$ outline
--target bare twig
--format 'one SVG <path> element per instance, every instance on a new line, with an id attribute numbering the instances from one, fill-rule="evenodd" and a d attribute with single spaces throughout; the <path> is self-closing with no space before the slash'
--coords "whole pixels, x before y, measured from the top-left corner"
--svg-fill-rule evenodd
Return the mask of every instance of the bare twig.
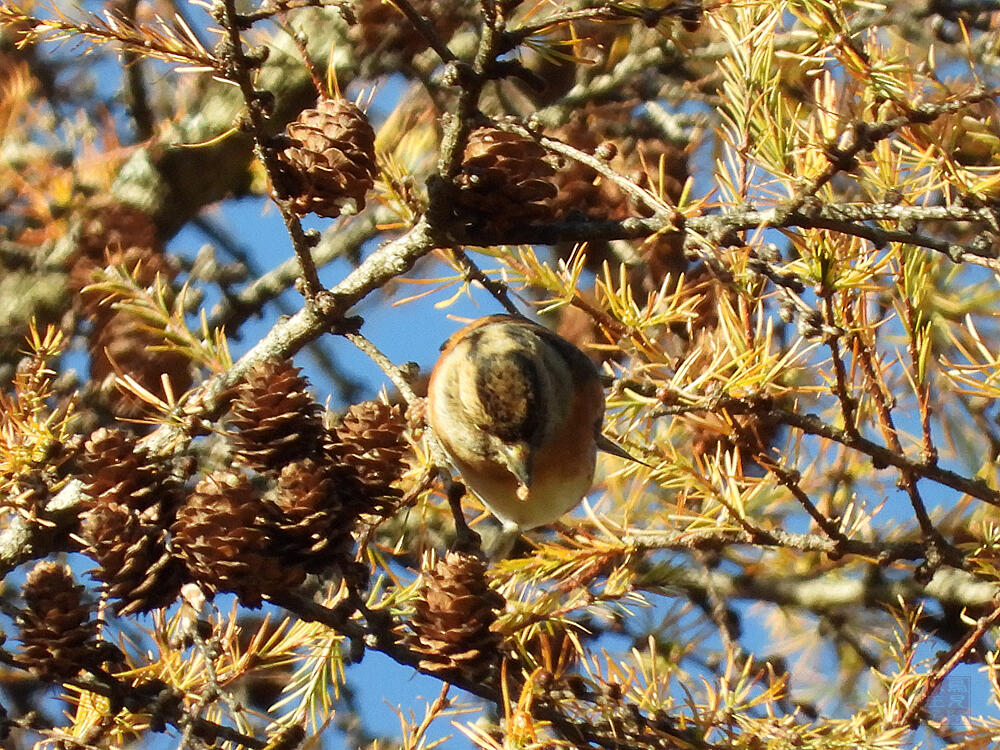
<path id="1" fill-rule="evenodd" d="M 852 433 L 857 433 L 855 398 L 850 394 L 846 369 L 840 350 L 838 338 L 832 335 L 827 337 L 827 346 L 829 347 L 835 375 L 835 393 L 842 412 L 845 432 Z M 833 290 L 826 289 L 823 295 L 823 313 L 826 319 L 826 325 L 832 330 L 838 330 L 833 301 Z"/>
<path id="2" fill-rule="evenodd" d="M 143 59 L 135 50 L 124 50 L 123 55 L 123 71 L 126 78 L 130 113 L 136 129 L 136 141 L 144 141 L 152 137 L 155 131 L 155 119 L 150 104 L 145 79 Z M 138 0 L 125 0 L 118 5 L 122 15 L 129 23 L 134 25 L 138 6 Z"/>
<path id="3" fill-rule="evenodd" d="M 910 726 L 914 724 L 930 698 L 953 669 L 963 661 L 989 631 L 1000 623 L 1000 605 L 997 605 L 990 614 L 978 619 L 975 626 L 962 641 L 958 643 L 944 656 L 936 669 L 927 677 L 920 691 L 904 713 L 896 719 L 897 726 Z"/>
<path id="4" fill-rule="evenodd" d="M 412 388 L 407 377 L 407 373 L 401 368 L 397 366 L 368 339 L 358 332 L 346 331 L 341 334 L 354 344 L 357 348 L 368 356 L 390 379 L 399 391 L 405 401 L 411 405 L 416 401 L 417 397 Z"/>
<path id="5" fill-rule="evenodd" d="M 465 269 L 468 277 L 483 286 L 504 308 L 510 314 L 514 316 L 521 316 L 521 313 L 510 297 L 509 291 L 505 285 L 490 279 L 466 253 L 460 247 L 453 247 L 452 252 Z"/>
<path id="6" fill-rule="evenodd" d="M 1000 492 L 991 488 L 982 480 L 969 478 L 936 465 L 911 459 L 899 452 L 861 436 L 833 426 L 814 414 L 802 413 L 774 407 L 772 404 L 735 398 L 711 399 L 711 404 L 697 404 L 660 408 L 653 416 L 675 414 L 696 411 L 716 410 L 723 407 L 732 413 L 754 413 L 766 418 L 800 429 L 805 433 L 828 439 L 868 455 L 876 466 L 892 466 L 910 471 L 916 476 L 934 481 L 993 505 L 1000 506 Z"/>
<path id="7" fill-rule="evenodd" d="M 434 26 L 415 9 L 409 0 L 391 0 L 392 3 L 420 33 L 427 41 L 431 47 L 445 63 L 456 61 L 455 56 L 438 34 Z"/>
<path id="8" fill-rule="evenodd" d="M 256 153 L 271 179 L 272 186 L 276 182 L 274 177 L 280 171 L 276 155 L 268 147 L 264 100 L 254 86 L 251 71 L 256 63 L 251 63 L 243 46 L 240 30 L 241 22 L 234 0 L 218 0 L 213 7 L 213 14 L 225 31 L 227 43 L 225 50 L 227 58 L 223 72 L 232 80 L 238 84 L 246 104 L 246 113 L 253 132 Z M 299 219 L 291 210 L 289 201 L 275 196 L 275 201 L 278 206 L 300 264 L 305 296 L 313 299 L 323 290 L 311 252 L 314 243 L 307 237 Z"/>

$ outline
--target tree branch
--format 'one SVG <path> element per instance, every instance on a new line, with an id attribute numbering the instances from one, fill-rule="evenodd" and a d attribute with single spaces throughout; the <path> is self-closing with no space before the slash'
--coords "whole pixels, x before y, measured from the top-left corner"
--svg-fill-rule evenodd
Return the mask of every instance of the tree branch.
<path id="1" fill-rule="evenodd" d="M 658 410 L 653 416 L 663 416 L 692 411 L 709 411 L 724 409 L 735 414 L 754 414 L 801 430 L 806 433 L 830 440 L 868 455 L 878 469 L 890 466 L 911 472 L 916 476 L 928 479 L 976 498 L 992 505 L 1000 507 L 1000 492 L 991 488 L 982 479 L 966 477 L 932 463 L 911 459 L 863 436 L 830 425 L 814 414 L 802 413 L 774 407 L 770 404 L 735 398 L 712 399 L 712 404 L 695 404 Z"/>

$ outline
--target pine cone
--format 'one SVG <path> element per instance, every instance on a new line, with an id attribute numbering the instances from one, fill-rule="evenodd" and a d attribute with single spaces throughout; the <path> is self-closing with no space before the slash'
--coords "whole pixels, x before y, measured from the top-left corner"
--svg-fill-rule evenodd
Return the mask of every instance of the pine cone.
<path id="1" fill-rule="evenodd" d="M 84 224 L 77 257 L 70 269 L 67 283 L 81 311 L 91 319 L 89 346 L 92 380 L 104 385 L 111 409 L 120 417 L 133 417 L 142 414 L 143 405 L 137 398 L 123 393 L 113 386 L 113 375 L 120 372 L 130 375 L 146 389 L 163 396 L 161 376 L 166 373 L 176 394 L 187 390 L 192 381 L 188 359 L 178 352 L 162 350 L 165 343 L 163 335 L 149 330 L 143 321 L 124 311 L 114 309 L 106 300 L 105 291 L 86 288 L 94 282 L 96 271 L 108 265 L 122 266 L 139 286 L 150 287 L 158 275 L 168 282 L 173 280 L 177 272 L 164 255 L 151 217 L 138 209 L 120 204 L 111 204 L 95 211 Z"/>
<path id="2" fill-rule="evenodd" d="M 715 414 L 707 413 L 691 422 L 692 435 L 690 441 L 691 456 L 700 461 L 706 457 L 711 458 L 719 451 L 727 452 L 738 448 L 741 470 L 746 472 L 758 466 L 757 455 L 767 452 L 781 428 L 780 421 L 765 414 L 761 415 L 751 414 L 732 417 L 735 425 Z"/>
<path id="3" fill-rule="evenodd" d="M 684 149 L 664 141 L 633 118 L 634 101 L 592 107 L 582 111 L 556 133 L 560 139 L 580 150 L 595 156 L 604 152 L 609 167 L 641 187 L 675 202 L 679 199 L 689 174 L 687 154 Z M 631 216 L 646 216 L 650 212 L 643 206 L 635 206 L 621 189 L 589 167 L 569 158 L 553 177 L 559 193 L 550 203 L 555 217 L 562 221 L 579 216 L 594 220 L 621 220 Z M 684 233 L 673 232 L 637 243 L 637 249 L 647 263 L 648 291 L 659 288 L 667 274 L 678 275 L 689 268 L 683 252 Z M 597 272 L 605 260 L 615 260 L 607 243 L 589 243 L 587 256 L 588 266 Z M 557 249 L 565 256 L 573 249 L 573 245 L 566 243 Z"/>
<path id="4" fill-rule="evenodd" d="M 343 494 L 349 491 L 350 482 L 334 481 L 329 466 L 310 459 L 289 463 L 282 469 L 273 498 L 269 503 L 274 513 L 274 524 L 283 542 L 280 546 L 283 558 L 303 565 L 307 572 L 319 572 L 338 562 L 346 562 L 352 542 L 352 531 L 357 520 L 356 508 L 359 502 Z"/>
<path id="5" fill-rule="evenodd" d="M 372 488 L 382 488 L 389 489 L 389 485 L 403 474 L 406 468 L 404 458 L 409 448 L 403 437 L 407 421 L 398 406 L 391 406 L 379 401 L 367 401 L 350 407 L 343 419 L 334 429 L 330 449 L 338 462 L 352 466 L 366 485 Z"/>
<path id="6" fill-rule="evenodd" d="M 81 536 L 86 546 L 83 551 L 101 566 L 91 574 L 104 584 L 105 595 L 121 601 L 115 606 L 119 614 L 130 614 L 168 605 L 175 599 L 181 583 L 182 566 L 167 555 L 165 529 L 181 500 L 178 484 L 165 468 L 137 448 L 134 436 L 124 431 L 101 428 L 93 433 L 85 445 L 81 476 L 89 497 L 81 524 Z"/>
<path id="7" fill-rule="evenodd" d="M 560 310 L 559 324 L 556 330 L 558 335 L 570 342 L 589 357 L 600 367 L 606 358 L 606 353 L 594 347 L 595 344 L 605 344 L 606 340 L 600 326 L 588 312 L 577 307 L 568 305 Z M 584 294 L 583 298 L 589 302 L 590 294 Z"/>
<path id="8" fill-rule="evenodd" d="M 452 551 L 425 571 L 421 596 L 416 603 L 416 611 L 409 624 L 413 632 L 406 638 L 409 648 L 423 657 L 419 663 L 420 668 L 449 680 L 460 677 L 477 682 L 491 677 L 498 663 L 500 635 L 490 629 L 504 603 L 503 598 L 489 587 L 485 577 L 486 566 L 480 558 L 464 552 Z"/>
<path id="9" fill-rule="evenodd" d="M 286 564 L 266 552 L 275 546 L 263 528 L 259 514 L 264 508 L 246 476 L 227 471 L 217 471 L 201 480 L 186 503 L 179 511 L 171 528 L 174 549 L 186 566 L 191 578 L 211 592 L 234 592 L 245 606 L 260 606 L 263 595 L 291 589 L 303 582 L 305 574 L 301 567 Z"/>
<path id="10" fill-rule="evenodd" d="M 629 199 L 616 184 L 601 177 L 597 171 L 575 159 L 566 159 L 551 179 L 559 191 L 550 203 L 554 216 L 560 221 L 580 216 L 593 220 L 616 220 L 623 219 L 630 215 Z M 615 124 L 619 113 L 613 107 L 604 107 L 597 117 L 581 114 L 560 128 L 556 133 L 560 140 L 589 155 L 595 156 L 602 151 L 610 156 L 603 160 L 612 168 L 620 171 L 625 161 L 618 139 L 607 132 L 609 123 Z"/>
<path id="11" fill-rule="evenodd" d="M 91 498 L 90 507 L 111 503 L 121 503 L 134 512 L 142 513 L 153 507 L 174 506 L 178 500 L 176 487 L 166 470 L 143 452 L 137 449 L 135 436 L 123 430 L 100 428 L 93 433 L 85 444 L 80 478 L 83 482 L 86 493 Z"/>
<path id="12" fill-rule="evenodd" d="M 362 0 L 357 13 L 357 22 L 350 27 L 350 37 L 361 55 L 371 57 L 390 55 L 410 63 L 413 57 L 429 47 L 427 39 L 394 5 L 383 0 Z M 446 42 L 458 27 L 467 11 L 467 4 L 434 0 L 410 0 L 414 10 L 430 21 L 438 35 Z"/>
<path id="13" fill-rule="evenodd" d="M 167 280 L 172 280 L 177 272 L 164 255 L 152 217 L 139 209 L 121 204 L 112 204 L 96 210 L 84 223 L 78 247 L 78 253 L 69 270 L 68 287 L 86 314 L 92 315 L 97 312 L 104 297 L 103 293 L 93 290 L 81 294 L 83 289 L 93 283 L 95 272 L 109 265 L 124 266 L 142 287 L 151 285 L 158 273 Z"/>
<path id="14" fill-rule="evenodd" d="M 106 255 L 96 258 L 86 255 L 81 255 L 71 268 L 68 279 L 70 289 L 77 292 L 94 283 L 95 271 L 111 266 L 121 267 L 141 288 L 153 285 L 158 275 L 167 282 L 172 281 L 177 276 L 177 269 L 158 247 L 144 246 L 132 246 L 121 248 L 109 244 Z M 89 290 L 82 293 L 80 300 L 85 311 L 90 315 L 106 305 L 101 305 L 105 294 L 97 290 Z"/>
<path id="15" fill-rule="evenodd" d="M 556 196 L 557 189 L 550 179 L 555 170 L 544 158 L 547 153 L 539 144 L 525 137 L 488 127 L 479 127 L 470 134 L 464 155 L 463 165 L 454 179 L 459 188 L 456 198 L 458 205 L 474 224 L 506 227 L 516 223 L 536 221 L 550 216 L 550 209 L 541 202 Z"/>
<path id="16" fill-rule="evenodd" d="M 110 310 L 96 316 L 89 342 L 89 351 L 91 358 L 91 377 L 98 382 L 118 373 L 129 375 L 149 390 L 162 395 L 161 376 L 165 374 L 170 380 L 175 394 L 183 393 L 192 383 L 189 360 L 182 353 L 164 349 L 165 340 L 163 335 L 143 327 L 142 319 L 126 311 Z"/>
<path id="17" fill-rule="evenodd" d="M 276 177 L 276 189 L 292 199 L 292 210 L 301 215 L 312 213 L 329 218 L 357 213 L 364 208 L 366 193 L 372 188 L 377 172 L 374 147 L 375 134 L 364 113 L 355 105 L 345 100 L 329 98 L 318 102 L 316 108 L 304 110 L 286 129 L 286 137 L 291 142 L 276 154 L 284 169 Z"/>
<path id="18" fill-rule="evenodd" d="M 115 376 L 121 374 L 130 376 L 144 388 L 161 398 L 166 398 L 161 378 L 166 374 L 174 394 L 184 393 L 193 382 L 189 359 L 182 353 L 175 350 L 164 349 L 165 341 L 163 334 L 144 328 L 142 320 L 128 311 L 103 309 L 95 315 L 89 339 L 90 367 L 92 381 L 101 385 L 111 410 L 116 416 L 127 419 L 140 416 L 148 411 L 147 405 L 138 397 L 119 389 L 115 384 Z"/>
<path id="19" fill-rule="evenodd" d="M 233 440 L 237 460 L 259 472 L 277 472 L 288 463 L 317 454 L 321 448 L 320 438 L 323 431 L 320 407 L 308 392 L 308 382 L 290 362 L 271 358 L 255 366 L 239 388 L 237 397 L 232 407 L 232 424 L 236 429 Z"/>
<path id="20" fill-rule="evenodd" d="M 83 519 L 81 535 L 87 546 L 83 551 L 100 565 L 90 574 L 103 583 L 104 596 L 119 600 L 114 609 L 118 615 L 128 615 L 170 605 L 178 596 L 183 580 L 183 567 L 178 560 L 170 556 L 166 548 L 167 532 L 158 525 L 148 522 L 139 514 L 125 505 L 112 501 L 101 503 L 87 512 Z"/>
<path id="21" fill-rule="evenodd" d="M 116 257 L 121 253 L 133 247 L 157 249 L 161 248 L 155 223 L 148 213 L 134 206 L 118 203 L 110 203 L 93 209 L 83 224 L 79 244 L 80 253 L 103 266 L 108 257 Z"/>
<path id="22" fill-rule="evenodd" d="M 654 139 L 643 139 L 637 144 L 631 170 L 627 175 L 640 186 L 652 192 L 658 191 L 671 202 L 676 202 L 680 197 L 689 174 L 687 154 L 684 150 L 672 144 Z M 683 249 L 684 232 L 671 232 L 650 238 L 641 244 L 640 252 L 647 264 L 651 290 L 658 288 L 669 273 L 675 279 L 689 268 Z M 639 215 L 649 215 L 649 210 L 639 210 Z"/>
<path id="23" fill-rule="evenodd" d="M 97 642 L 97 622 L 91 619 L 92 607 L 84 601 L 84 586 L 76 585 L 69 567 L 53 562 L 40 562 L 28 573 L 22 592 L 27 606 L 20 618 L 21 661 L 36 675 L 44 679 L 66 679 L 76 675 L 80 670 L 95 666 L 100 662 L 100 652 Z"/>
<path id="24" fill-rule="evenodd" d="M 342 422 L 327 433 L 326 452 L 332 471 L 336 472 L 346 502 L 353 501 L 352 509 L 355 513 L 389 517 L 396 512 L 402 491 L 390 485 L 405 472 L 404 456 L 408 448 L 401 435 L 407 423 L 398 408 L 374 401 L 368 401 L 350 407 Z"/>

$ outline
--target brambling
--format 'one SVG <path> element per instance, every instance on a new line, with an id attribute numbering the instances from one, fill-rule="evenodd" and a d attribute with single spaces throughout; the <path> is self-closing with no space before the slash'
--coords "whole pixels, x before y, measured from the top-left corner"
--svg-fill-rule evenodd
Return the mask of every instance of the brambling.
<path id="1" fill-rule="evenodd" d="M 605 405 L 603 389 L 597 368 L 580 350 L 548 329 L 526 320 L 504 315 L 493 315 L 477 320 L 449 337 L 431 374 L 428 389 L 429 424 L 467 485 L 503 524 L 507 535 L 550 523 L 575 507 L 592 486 L 598 447 L 625 458 L 632 458 L 600 433 Z"/>

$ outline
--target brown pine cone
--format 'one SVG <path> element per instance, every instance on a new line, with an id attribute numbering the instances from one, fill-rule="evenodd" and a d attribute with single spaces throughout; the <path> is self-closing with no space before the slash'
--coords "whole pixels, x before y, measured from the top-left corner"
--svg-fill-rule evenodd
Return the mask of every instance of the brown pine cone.
<path id="1" fill-rule="evenodd" d="M 630 215 L 629 199 L 616 184 L 601 177 L 597 171 L 578 161 L 567 158 L 553 176 L 552 180 L 559 192 L 550 202 L 555 217 L 561 221 L 577 215 L 594 220 L 616 220 L 625 218 Z M 608 122 L 617 122 L 618 110 L 608 107 L 601 110 L 600 118 L 580 114 L 561 127 L 555 134 L 561 141 L 594 157 L 599 151 L 609 156 L 604 160 L 612 169 L 621 170 L 625 160 L 617 139 L 606 132 Z"/>
<path id="2" fill-rule="evenodd" d="M 164 348 L 166 343 L 163 334 L 147 329 L 140 318 L 125 310 L 101 309 L 95 314 L 89 340 L 90 366 L 92 380 L 101 385 L 113 413 L 120 418 L 132 418 L 147 413 L 149 407 L 138 397 L 119 389 L 115 384 L 115 375 L 129 375 L 144 388 L 161 398 L 167 397 L 162 384 L 164 374 L 169 379 L 172 392 L 178 395 L 184 393 L 192 384 L 191 366 L 187 357 L 181 352 Z"/>
<path id="3" fill-rule="evenodd" d="M 178 501 L 177 488 L 165 468 L 138 448 L 134 435 L 119 429 L 101 428 L 93 432 L 85 444 L 80 478 L 90 499 L 89 507 L 110 503 L 120 503 L 136 513 L 142 513 L 155 506 L 159 508 L 175 506 Z"/>
<path id="4" fill-rule="evenodd" d="M 272 510 L 283 558 L 301 565 L 309 572 L 319 572 L 335 564 L 349 561 L 348 555 L 352 542 L 352 532 L 357 520 L 357 500 L 344 494 L 350 491 L 351 482 L 335 481 L 329 466 L 311 459 L 306 459 L 285 465 L 279 477 L 276 491 L 268 504 Z"/>
<path id="5" fill-rule="evenodd" d="M 311 213 L 330 218 L 358 213 L 365 205 L 366 193 L 372 188 L 378 171 L 374 151 L 375 134 L 364 113 L 354 104 L 342 99 L 327 98 L 318 102 L 316 108 L 304 110 L 286 129 L 285 135 L 290 143 L 276 153 L 283 167 L 275 178 L 277 191 L 292 200 L 292 209 L 300 215 Z"/>
<path id="6" fill-rule="evenodd" d="M 79 243 L 80 254 L 103 266 L 108 258 L 115 259 L 131 248 L 143 248 L 161 250 L 162 244 L 158 238 L 158 232 L 152 217 L 146 212 L 134 206 L 120 203 L 110 203 L 93 209 L 82 225 Z"/>
<path id="7" fill-rule="evenodd" d="M 398 409 L 376 401 L 367 401 L 350 407 L 340 424 L 333 427 L 326 433 L 326 454 L 331 472 L 335 473 L 345 504 L 350 503 L 353 513 L 379 516 L 387 518 L 396 512 L 403 491 L 391 485 L 406 469 L 404 458 L 407 448 L 402 434 L 407 422 Z"/>
<path id="8" fill-rule="evenodd" d="M 409 624 L 412 631 L 406 639 L 409 648 L 422 656 L 419 667 L 447 679 L 460 677 L 476 682 L 491 678 L 499 661 L 500 635 L 491 629 L 496 620 L 498 611 L 504 606 L 504 599 L 488 585 L 485 576 L 486 565 L 479 557 L 459 551 L 452 551 L 425 571 L 421 596 L 416 602 L 416 610 Z"/>
<path id="9" fill-rule="evenodd" d="M 640 186 L 654 192 L 658 191 L 671 202 L 680 197 L 689 174 L 687 154 L 684 149 L 656 138 L 654 134 L 628 132 L 621 119 L 620 105 L 607 105 L 589 110 L 563 126 L 557 134 L 561 140 L 588 154 L 599 157 L 604 154 L 610 167 Z M 552 178 L 561 193 L 551 203 L 557 216 L 563 219 L 576 211 L 592 219 L 620 219 L 630 215 L 629 200 L 618 186 L 601 177 L 595 170 L 574 160 L 568 159 Z M 663 164 L 662 175 L 660 171 L 661 159 Z"/>
<path id="10" fill-rule="evenodd" d="M 404 458 L 408 451 L 408 445 L 403 436 L 406 426 L 406 419 L 399 407 L 372 400 L 351 406 L 341 422 L 333 428 L 329 448 L 336 461 L 353 467 L 367 487 L 386 489 L 405 472 L 406 466 Z"/>
<path id="11" fill-rule="evenodd" d="M 108 245 L 107 254 L 99 257 L 81 254 L 70 268 L 67 283 L 72 292 L 78 293 L 76 299 L 83 311 L 89 315 L 110 312 L 110 305 L 104 303 L 105 293 L 95 289 L 83 290 L 94 283 L 96 272 L 109 266 L 115 266 L 123 268 L 139 286 L 146 287 L 153 285 L 158 275 L 167 282 L 172 281 L 176 276 L 177 270 L 159 248 L 152 246 L 131 246 L 120 248 L 114 245 Z"/>
<path id="12" fill-rule="evenodd" d="M 556 133 L 560 140 L 590 155 L 602 156 L 610 168 L 654 194 L 658 192 L 669 202 L 676 202 L 680 197 L 689 174 L 687 152 L 682 148 L 665 142 L 641 122 L 636 122 L 632 114 L 636 102 L 632 101 L 588 107 L 580 112 Z M 566 159 L 553 178 L 559 193 L 550 203 L 555 216 L 559 221 L 579 217 L 595 220 L 621 220 L 631 216 L 648 216 L 648 209 L 635 205 L 618 186 L 589 167 L 572 159 Z M 667 274 L 677 275 L 689 268 L 683 252 L 683 232 L 674 232 L 635 243 L 637 251 L 647 263 L 648 290 L 658 288 Z M 588 266 L 596 272 L 605 260 L 617 262 L 606 243 L 589 243 L 587 255 Z M 558 251 L 566 256 L 575 246 L 566 242 Z"/>
<path id="13" fill-rule="evenodd" d="M 690 446 L 692 456 L 699 461 L 713 458 L 718 451 L 727 452 L 739 449 L 740 464 L 742 472 L 752 471 L 751 467 L 759 466 L 757 458 L 759 454 L 767 454 L 774 440 L 779 434 L 781 427 L 779 419 L 765 415 L 750 414 L 724 418 L 718 415 L 707 413 L 696 419 L 691 419 L 691 432 Z"/>
<path id="14" fill-rule="evenodd" d="M 305 574 L 300 566 L 288 564 L 269 554 L 274 548 L 273 541 L 264 529 L 260 514 L 265 508 L 245 475 L 227 471 L 217 471 L 198 482 L 187 502 L 179 511 L 171 529 L 174 550 L 185 564 L 192 579 L 210 592 L 234 592 L 245 606 L 259 607 L 264 595 L 293 589 L 303 581 Z"/>
<path id="15" fill-rule="evenodd" d="M 488 127 L 479 127 L 472 131 L 465 149 L 462 167 L 454 180 L 459 189 L 456 196 L 458 207 L 464 211 L 459 216 L 469 219 L 471 224 L 505 227 L 515 224 L 541 220 L 550 216 L 551 210 L 543 202 L 556 196 L 557 190 L 550 178 L 556 170 L 544 159 L 546 152 L 538 143 L 523 136 Z"/>
<path id="16" fill-rule="evenodd" d="M 20 660 L 36 675 L 44 679 L 65 679 L 75 676 L 80 670 L 97 666 L 101 660 L 97 639 L 97 622 L 91 619 L 92 608 L 84 599 L 84 587 L 76 584 L 68 567 L 56 562 L 39 562 L 28 574 L 22 592 L 26 607 L 19 619 L 21 647 Z"/>
<path id="17" fill-rule="evenodd" d="M 96 210 L 83 224 L 78 247 L 77 259 L 70 268 L 69 283 L 71 290 L 78 291 L 93 282 L 89 276 L 94 269 L 114 265 L 124 265 L 143 287 L 151 284 L 157 272 L 172 279 L 177 273 L 176 268 L 167 260 L 152 217 L 139 209 L 121 204 L 113 204 Z"/>
<path id="18" fill-rule="evenodd" d="M 131 375 L 141 386 L 162 397 L 162 375 L 167 374 L 175 394 L 182 393 L 190 387 L 192 380 L 188 359 L 178 352 L 164 350 L 165 340 L 163 334 L 150 330 L 144 321 L 125 311 L 114 309 L 103 291 L 86 287 L 94 282 L 97 271 L 109 265 L 122 266 L 140 287 L 151 287 L 158 275 L 167 282 L 173 281 L 177 271 L 164 255 L 151 217 L 138 209 L 120 204 L 112 204 L 96 210 L 83 226 L 78 255 L 70 267 L 67 284 L 80 310 L 91 319 L 89 346 L 92 379 L 103 386 L 111 408 L 120 417 L 135 417 L 144 411 L 140 400 L 113 387 L 113 376 L 117 373 Z"/>
<path id="19" fill-rule="evenodd" d="M 103 583 L 104 596 L 119 600 L 114 609 L 118 615 L 128 615 L 170 605 L 178 596 L 183 580 L 183 567 L 177 559 L 170 556 L 166 547 L 167 531 L 126 505 L 108 500 L 88 510 L 83 519 L 81 535 L 87 546 L 83 551 L 98 563 L 99 567 L 91 572 L 92 576 Z"/>
<path id="20" fill-rule="evenodd" d="M 637 145 L 628 176 L 640 186 L 654 193 L 658 191 L 670 202 L 675 203 L 680 197 L 689 174 L 687 152 L 674 145 L 653 139 L 641 139 Z M 639 250 L 647 265 L 651 288 L 658 288 L 669 273 L 675 279 L 688 269 L 688 262 L 683 252 L 684 232 L 672 232 L 650 238 L 641 244 Z M 639 215 L 649 215 L 649 210 L 639 209 Z"/>
<path id="21" fill-rule="evenodd" d="M 368 57 L 389 55 L 409 63 L 413 57 L 429 47 L 427 39 L 394 5 L 383 0 L 362 0 L 357 11 L 357 22 L 350 27 L 350 37 L 360 54 Z M 447 42 L 467 14 L 468 7 L 467 3 L 443 2 L 439 0 L 410 0 L 413 9 L 429 21 L 443 41 Z"/>
<path id="22" fill-rule="evenodd" d="M 602 332 L 600 325 L 595 321 L 593 316 L 586 311 L 574 306 L 567 305 L 560 310 L 559 322 L 556 333 L 584 352 L 599 368 L 608 356 L 593 345 L 606 343 L 606 338 Z M 592 299 L 592 295 L 584 293 L 583 298 L 589 303 Z"/>
<path id="23" fill-rule="evenodd" d="M 300 370 L 286 360 L 270 359 L 255 366 L 240 386 L 232 408 L 232 426 L 237 429 L 232 439 L 237 460 L 259 472 L 277 473 L 288 463 L 318 454 L 322 448 L 321 439 L 323 431 L 320 407 L 308 391 L 309 381 L 299 374 Z"/>

